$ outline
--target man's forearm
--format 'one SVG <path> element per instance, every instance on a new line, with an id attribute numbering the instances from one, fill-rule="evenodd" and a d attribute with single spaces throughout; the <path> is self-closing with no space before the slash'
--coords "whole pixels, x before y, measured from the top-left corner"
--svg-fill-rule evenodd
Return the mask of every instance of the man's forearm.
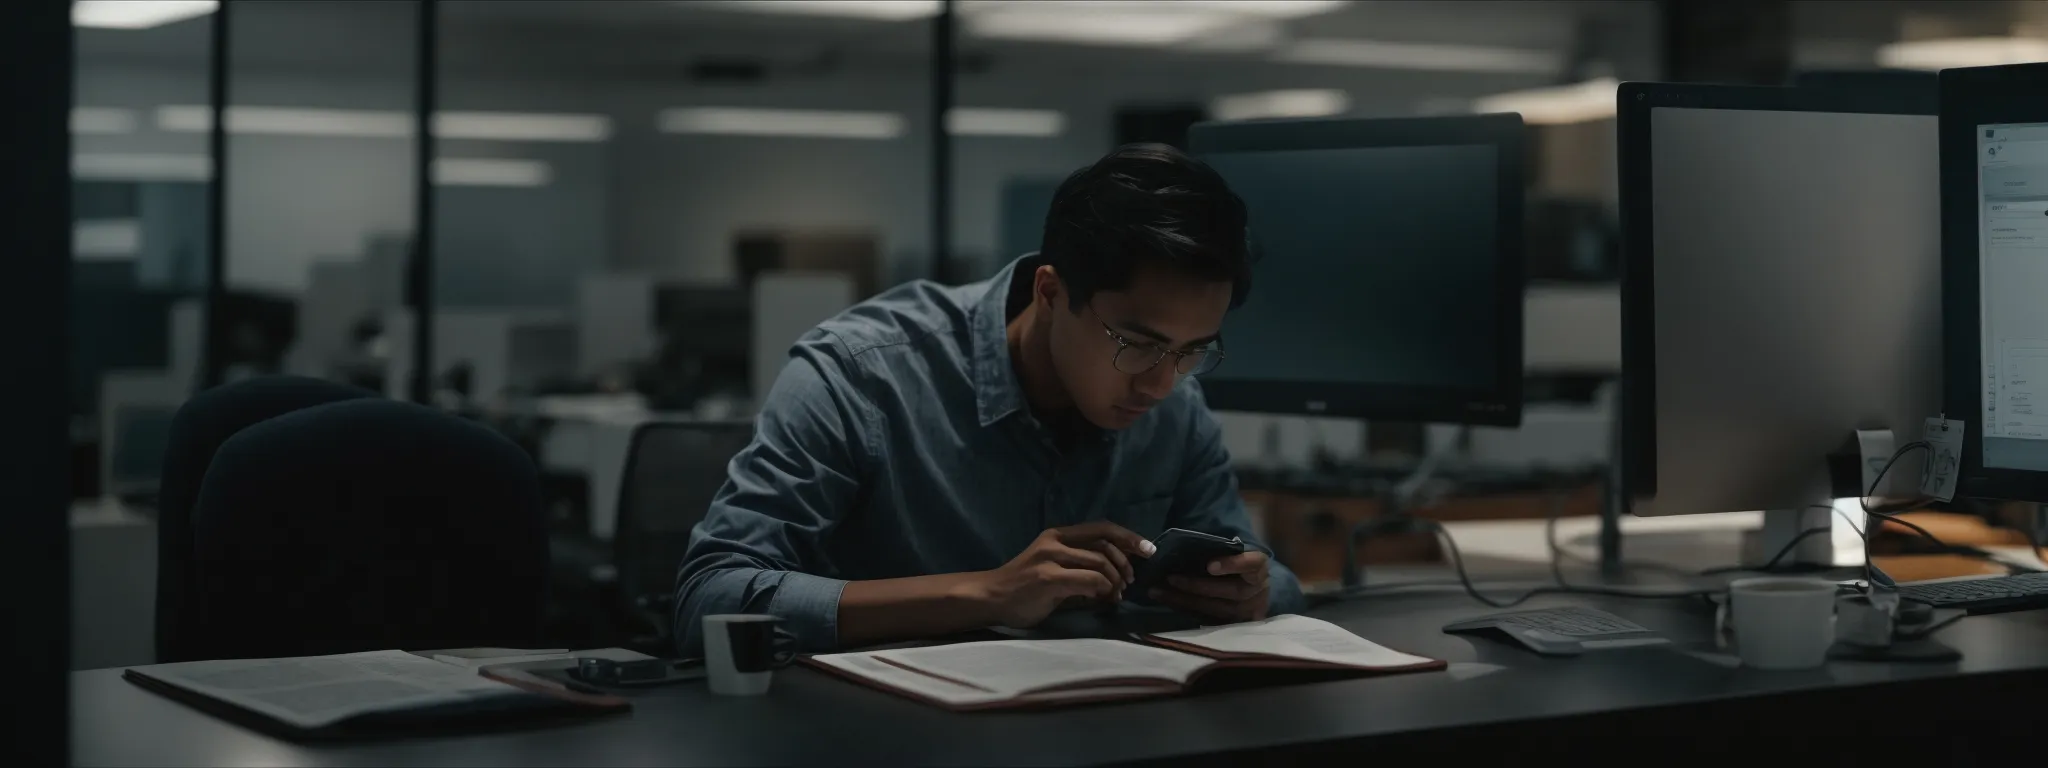
<path id="1" fill-rule="evenodd" d="M 980 589 L 978 573 L 958 573 L 891 579 L 849 582 L 841 595 L 838 610 L 838 639 L 842 648 L 934 636 L 988 627 L 995 623 Z"/>

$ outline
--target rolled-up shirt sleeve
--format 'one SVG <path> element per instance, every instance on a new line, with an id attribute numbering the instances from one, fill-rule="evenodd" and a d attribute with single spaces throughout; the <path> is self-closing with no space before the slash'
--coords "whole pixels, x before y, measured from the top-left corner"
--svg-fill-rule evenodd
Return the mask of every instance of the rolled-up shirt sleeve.
<path id="1" fill-rule="evenodd" d="M 1223 445 L 1220 425 L 1206 407 L 1196 407 L 1180 481 L 1169 515 L 1169 526 L 1210 533 L 1239 536 L 1247 545 L 1266 552 L 1270 559 L 1274 552 L 1255 537 L 1227 450 Z M 1298 578 L 1274 557 L 1269 562 L 1269 611 L 1274 614 L 1295 613 L 1305 609 L 1306 603 Z"/>
<path id="2" fill-rule="evenodd" d="M 800 651 L 831 650 L 837 643 L 838 606 L 844 586 L 820 539 L 851 510 L 871 455 L 872 409 L 844 377 L 829 337 L 816 332 L 799 342 L 762 404 L 753 441 L 729 462 L 728 477 L 693 533 L 677 577 L 675 633 L 683 657 L 702 656 L 702 616 L 734 613 L 771 614 L 782 618 L 782 644 Z"/>

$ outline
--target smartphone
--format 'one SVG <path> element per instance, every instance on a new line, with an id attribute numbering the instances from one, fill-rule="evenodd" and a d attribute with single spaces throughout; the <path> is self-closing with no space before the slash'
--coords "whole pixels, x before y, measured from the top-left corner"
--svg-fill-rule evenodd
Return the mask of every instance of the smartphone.
<path id="1" fill-rule="evenodd" d="M 1237 537 L 1227 538 L 1191 530 L 1170 528 L 1152 542 L 1157 548 L 1153 555 L 1134 565 L 1134 583 L 1124 591 L 1130 599 L 1149 603 L 1147 596 L 1153 587 L 1164 586 L 1166 578 L 1171 575 L 1206 575 L 1208 562 L 1245 552 L 1245 544 Z"/>

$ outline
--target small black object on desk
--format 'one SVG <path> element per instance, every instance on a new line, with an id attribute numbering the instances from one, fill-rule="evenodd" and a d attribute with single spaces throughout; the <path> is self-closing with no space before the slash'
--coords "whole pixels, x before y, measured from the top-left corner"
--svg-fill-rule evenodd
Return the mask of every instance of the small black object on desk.
<path id="1" fill-rule="evenodd" d="M 577 659 L 577 667 L 565 669 L 533 670 L 534 674 L 562 683 L 582 692 L 606 692 L 610 689 L 651 687 L 702 679 L 707 675 L 701 660 L 652 659 L 625 661 L 600 658 L 583 657 Z"/>

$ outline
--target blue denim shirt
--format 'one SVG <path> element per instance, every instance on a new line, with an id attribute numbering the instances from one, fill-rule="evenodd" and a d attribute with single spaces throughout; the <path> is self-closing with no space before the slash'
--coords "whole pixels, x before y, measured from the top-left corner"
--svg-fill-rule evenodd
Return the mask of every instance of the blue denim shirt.
<path id="1" fill-rule="evenodd" d="M 1025 300 L 1033 257 L 1026 255 L 986 282 L 953 288 L 921 281 L 894 288 L 819 325 L 799 340 L 763 403 L 754 440 L 730 461 L 728 477 L 692 537 L 678 576 L 677 631 L 685 656 L 701 651 L 701 616 L 728 613 L 766 613 L 780 616 L 799 650 L 835 649 L 839 600 L 846 582 L 994 569 L 1024 550 L 1044 529 L 1096 520 L 1110 520 L 1152 539 L 1171 526 L 1240 537 L 1263 549 L 1254 539 L 1217 422 L 1206 408 L 1195 380 L 1184 378 L 1172 395 L 1126 429 L 1082 440 L 1064 456 L 1030 412 L 1010 359 L 1006 322 Z M 1300 611 L 1303 598 L 1295 576 L 1275 561 L 1269 574 L 1272 612 Z"/>

